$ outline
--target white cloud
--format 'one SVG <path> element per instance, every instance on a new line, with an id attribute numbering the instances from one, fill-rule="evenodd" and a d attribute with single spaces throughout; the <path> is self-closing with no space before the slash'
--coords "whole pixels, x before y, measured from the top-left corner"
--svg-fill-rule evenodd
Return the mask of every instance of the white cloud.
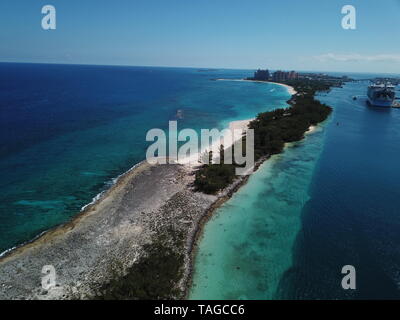
<path id="1" fill-rule="evenodd" d="M 326 53 L 321 55 L 315 56 L 314 58 L 322 62 L 332 61 L 343 62 L 391 62 L 400 63 L 400 54 L 388 54 L 366 55 L 362 55 L 357 53 L 347 54 Z"/>

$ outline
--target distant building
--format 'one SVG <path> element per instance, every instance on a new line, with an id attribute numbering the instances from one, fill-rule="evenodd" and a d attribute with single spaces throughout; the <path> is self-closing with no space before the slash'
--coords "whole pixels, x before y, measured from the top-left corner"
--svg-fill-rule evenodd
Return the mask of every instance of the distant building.
<path id="1" fill-rule="evenodd" d="M 299 79 L 299 75 L 297 72 L 293 71 L 288 72 L 279 70 L 271 74 L 268 69 L 265 70 L 259 69 L 254 73 L 254 77 L 247 79 L 252 80 L 267 81 L 282 82 L 290 80 L 295 80 Z"/>
<path id="2" fill-rule="evenodd" d="M 288 80 L 297 80 L 299 76 L 297 72 L 294 71 L 290 71 L 288 75 Z"/>
<path id="3" fill-rule="evenodd" d="M 272 78 L 273 81 L 277 82 L 281 82 L 289 80 L 295 80 L 299 77 L 297 72 L 293 71 L 287 72 L 279 70 L 275 72 L 274 71 Z"/>
<path id="4" fill-rule="evenodd" d="M 254 74 L 254 80 L 264 81 L 268 81 L 270 77 L 269 69 L 265 70 L 258 69 Z"/>
<path id="5" fill-rule="evenodd" d="M 288 74 L 289 73 L 279 70 L 273 73 L 273 77 L 272 78 L 274 82 L 279 82 L 286 81 L 288 78 Z"/>

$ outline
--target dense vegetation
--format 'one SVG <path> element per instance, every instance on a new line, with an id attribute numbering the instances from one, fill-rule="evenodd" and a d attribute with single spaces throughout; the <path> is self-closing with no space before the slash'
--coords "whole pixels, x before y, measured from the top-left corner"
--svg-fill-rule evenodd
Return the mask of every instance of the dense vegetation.
<path id="1" fill-rule="evenodd" d="M 331 87 L 335 86 L 339 86 L 343 83 L 342 82 L 338 82 L 338 80 L 327 80 L 329 79 L 323 80 L 301 79 L 297 79 L 299 80 L 289 80 L 281 83 L 283 83 L 293 87 L 299 94 L 300 96 L 303 95 L 307 95 L 311 97 L 313 99 L 316 92 L 321 91 L 326 91 L 330 90 Z"/>
<path id="2" fill-rule="evenodd" d="M 285 82 L 285 83 L 295 88 L 298 94 L 288 101 L 291 107 L 276 110 L 259 114 L 255 120 L 250 123 L 249 128 L 254 129 L 254 138 L 255 160 L 282 152 L 285 143 L 301 140 L 311 125 L 315 125 L 325 120 L 331 112 L 331 108 L 314 99 L 314 96 L 317 91 L 324 91 L 329 90 L 333 83 L 319 81 L 313 80 L 304 79 Z M 214 194 L 229 185 L 235 178 L 235 165 L 223 164 L 208 164 L 200 167 L 196 174 L 194 185 L 198 190 L 208 194 Z"/>
<path id="3" fill-rule="evenodd" d="M 131 300 L 135 299 L 142 300 L 175 299 L 179 296 L 180 292 L 177 287 L 177 284 L 182 277 L 184 260 L 183 249 L 183 235 L 170 232 L 160 236 L 151 243 L 144 246 L 143 250 L 146 254 L 139 262 L 132 265 L 124 276 L 115 274 L 112 280 L 101 289 L 96 299 L 113 300 Z"/>
<path id="4" fill-rule="evenodd" d="M 197 190 L 201 191 L 207 194 L 213 194 L 231 184 L 235 178 L 235 166 L 232 164 L 214 164 L 210 165 L 205 165 L 200 168 L 196 173 L 195 182 L 194 184 Z"/>
<path id="5" fill-rule="evenodd" d="M 214 158 L 214 164 L 212 160 L 214 155 L 210 151 L 208 155 L 209 159 L 209 164 L 201 166 L 199 170 L 196 171 L 194 185 L 196 190 L 203 192 L 207 194 L 214 194 L 220 190 L 224 188 L 233 182 L 236 177 L 235 169 L 238 165 L 234 163 L 232 164 L 224 164 L 224 156 L 225 152 L 222 144 L 219 149 L 219 153 L 217 157 L 219 160 L 217 165 L 215 162 L 216 158 Z M 242 142 L 243 143 L 242 150 L 245 150 L 245 137 L 243 137 Z M 231 149 L 232 155 L 234 152 L 234 148 L 232 145 Z"/>

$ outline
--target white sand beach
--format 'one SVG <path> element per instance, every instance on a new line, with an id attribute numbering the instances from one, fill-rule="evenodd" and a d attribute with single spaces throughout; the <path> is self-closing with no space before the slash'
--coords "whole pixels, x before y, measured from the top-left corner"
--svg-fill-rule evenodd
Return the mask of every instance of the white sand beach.
<path id="1" fill-rule="evenodd" d="M 294 95 L 298 92 L 291 86 L 285 84 L 274 82 L 270 82 L 268 83 L 273 83 L 284 87 L 286 88 L 289 94 Z M 248 79 L 247 81 L 249 81 Z"/>
<path id="2" fill-rule="evenodd" d="M 311 125 L 308 130 L 305 134 L 311 134 L 315 132 L 316 132 L 318 127 L 313 125 Z"/>
<path id="3" fill-rule="evenodd" d="M 190 167 L 199 166 L 201 163 L 200 159 L 203 154 L 211 150 L 214 154 L 214 158 L 218 156 L 219 152 L 220 145 L 223 144 L 225 149 L 229 148 L 234 143 L 240 138 L 236 137 L 234 141 L 226 137 L 229 135 L 234 138 L 233 132 L 236 130 L 242 130 L 244 134 L 248 127 L 249 123 L 255 119 L 238 120 L 230 122 L 228 129 L 218 142 L 215 142 L 211 145 L 210 150 L 205 149 L 191 155 L 178 160 L 179 164 L 189 165 Z M 288 85 L 280 83 L 274 82 L 269 82 L 253 80 L 239 79 L 215 79 L 218 81 L 232 81 L 245 82 L 243 81 L 262 83 L 271 83 L 285 87 L 290 95 L 293 95 L 297 93 L 294 88 Z M 230 141 L 230 143 L 226 142 Z"/>
<path id="4" fill-rule="evenodd" d="M 229 136 L 234 137 L 233 132 L 236 130 L 242 130 L 244 134 L 248 127 L 249 123 L 255 119 L 238 120 L 230 122 L 228 129 L 218 142 L 215 142 L 211 145 L 210 150 L 200 150 L 200 152 L 191 155 L 178 160 L 178 163 L 188 165 L 192 167 L 197 166 L 201 164 L 200 159 L 202 154 L 211 150 L 216 158 L 219 153 L 220 144 L 224 144 L 224 150 L 230 147 L 240 138 L 236 137 L 237 138 L 233 140 L 226 137 Z M 294 88 L 288 85 L 274 82 L 269 82 L 253 80 L 239 79 L 215 79 L 218 81 L 237 81 L 241 82 L 244 81 L 262 83 L 271 83 L 282 86 L 286 88 L 289 94 L 293 95 L 297 93 Z M 229 141 L 232 143 L 227 143 Z"/>
<path id="5" fill-rule="evenodd" d="M 266 83 L 266 84 L 270 83 L 285 87 L 290 95 L 295 95 L 297 92 L 293 87 L 286 84 L 278 83 L 279 82 L 265 81 L 254 80 L 240 79 L 224 79 L 220 78 L 222 79 L 217 79 L 215 80 L 222 81 L 240 81 L 251 82 L 262 83 Z"/>
<path id="6" fill-rule="evenodd" d="M 214 142 L 209 149 L 200 150 L 200 152 L 191 155 L 178 160 L 178 163 L 191 166 L 192 167 L 201 165 L 200 159 L 202 154 L 206 152 L 212 151 L 214 156 L 213 159 L 218 157 L 220 145 L 223 144 L 225 150 L 229 148 L 237 141 L 242 137 L 240 136 L 234 135 L 235 130 L 240 130 L 244 135 L 248 127 L 249 123 L 255 119 L 240 120 L 229 122 L 229 127 L 225 129 L 223 134 L 219 141 Z M 232 137 L 236 137 L 233 140 Z"/>

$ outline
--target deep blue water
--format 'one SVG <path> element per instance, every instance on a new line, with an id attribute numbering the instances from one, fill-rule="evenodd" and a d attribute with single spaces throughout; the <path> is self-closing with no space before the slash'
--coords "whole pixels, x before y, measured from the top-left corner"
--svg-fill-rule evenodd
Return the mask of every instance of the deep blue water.
<path id="1" fill-rule="evenodd" d="M 0 252 L 31 239 L 41 232 L 68 220 L 76 214 L 100 192 L 108 187 L 113 179 L 144 159 L 147 145 L 145 140 L 146 132 L 153 128 L 167 129 L 169 120 L 178 120 L 178 128 L 223 128 L 229 121 L 255 117 L 257 113 L 284 105 L 289 96 L 285 89 L 277 85 L 223 81 L 210 81 L 215 78 L 241 78 L 251 75 L 251 71 L 226 70 L 199 72 L 195 69 L 173 68 L 93 66 L 29 64 L 3 64 L 0 69 Z M 183 119 L 177 119 L 177 110 L 183 112 Z"/>
<path id="2" fill-rule="evenodd" d="M 328 94 L 320 94 L 319 99 L 334 108 L 332 119 L 327 125 L 323 151 L 315 169 L 310 192 L 310 199 L 302 210 L 302 227 L 293 248 L 293 265 L 282 277 L 279 290 L 279 298 L 310 299 L 343 299 L 347 298 L 364 299 L 400 298 L 400 172 L 399 168 L 400 150 L 400 109 L 379 109 L 366 106 L 365 94 L 368 83 L 349 83 L 342 89 L 335 89 Z M 341 286 L 341 270 L 344 265 L 353 265 L 356 269 L 356 290 L 343 290 Z M 358 95 L 356 102 L 351 98 Z"/>

